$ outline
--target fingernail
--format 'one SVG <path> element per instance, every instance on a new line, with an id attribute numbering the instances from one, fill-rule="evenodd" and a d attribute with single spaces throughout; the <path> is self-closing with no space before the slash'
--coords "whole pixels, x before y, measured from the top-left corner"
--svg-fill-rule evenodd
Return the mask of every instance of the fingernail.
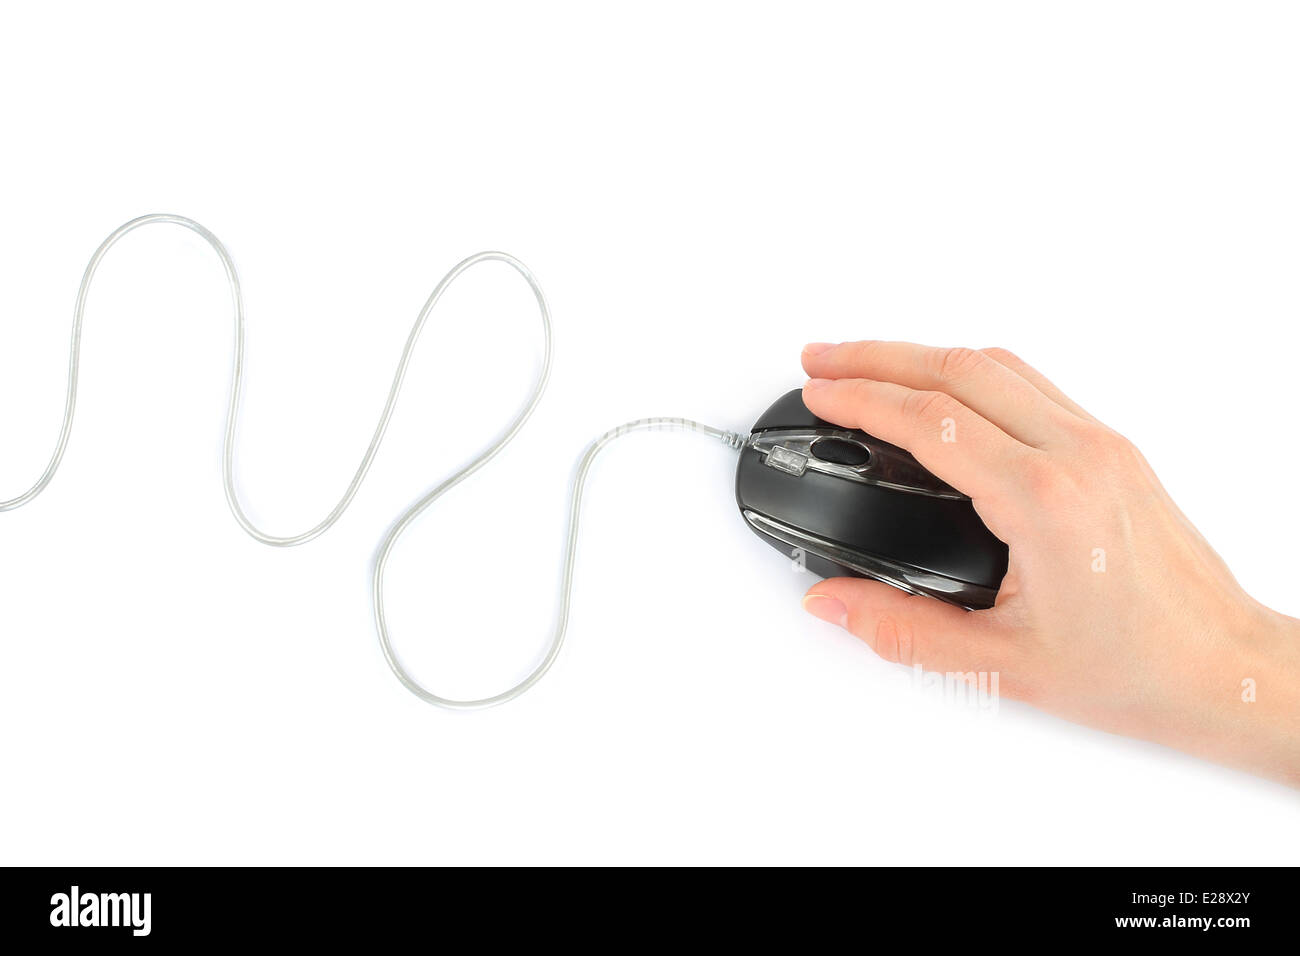
<path id="1" fill-rule="evenodd" d="M 837 599 L 826 595 L 818 594 L 808 594 L 803 599 L 803 606 L 806 611 L 823 620 L 836 625 L 847 628 L 847 609 L 844 603 Z"/>
<path id="2" fill-rule="evenodd" d="M 822 388 L 830 384 L 831 380 L 822 378 L 814 378 L 808 380 L 805 384 L 804 389 L 807 390 L 811 389 L 813 390 Z"/>
<path id="3" fill-rule="evenodd" d="M 813 355 L 817 355 L 834 347 L 833 343 L 817 342 L 807 344 L 803 350 L 803 354 Z"/>

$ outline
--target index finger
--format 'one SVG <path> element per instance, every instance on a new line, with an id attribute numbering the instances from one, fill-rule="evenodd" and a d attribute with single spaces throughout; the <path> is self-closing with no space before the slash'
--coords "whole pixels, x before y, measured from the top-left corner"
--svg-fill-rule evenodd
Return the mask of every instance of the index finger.
<path id="1" fill-rule="evenodd" d="M 1006 499 L 1019 487 L 1019 480 L 1030 461 L 1043 453 L 1016 440 L 944 392 L 911 389 L 895 383 L 861 379 L 811 379 L 803 389 L 804 404 L 816 415 L 841 426 L 859 428 L 906 450 L 936 476 L 977 501 L 995 503 Z"/>
<path id="2" fill-rule="evenodd" d="M 818 378 L 861 378 L 893 382 L 913 389 L 945 392 L 1019 441 L 1041 449 L 1068 438 L 1071 414 L 1014 370 L 985 352 L 962 348 L 936 348 L 904 342 L 862 341 L 830 346 L 813 345 L 805 349 L 801 360 L 808 375 Z"/>

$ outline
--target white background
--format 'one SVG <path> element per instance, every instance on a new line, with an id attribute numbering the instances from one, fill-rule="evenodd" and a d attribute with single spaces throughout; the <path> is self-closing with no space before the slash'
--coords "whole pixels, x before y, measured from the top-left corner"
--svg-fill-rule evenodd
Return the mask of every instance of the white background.
<path id="1" fill-rule="evenodd" d="M 1015 349 L 1142 448 L 1179 501 L 1259 600 L 1297 614 L 1294 497 L 1300 238 L 1300 16 L 1287 3 L 856 4 L 216 4 L 27 4 L 5 13 L 0 40 L 0 263 L 0 498 L 22 492 L 43 468 L 58 429 L 72 298 L 88 255 L 117 224 L 148 211 L 193 215 L 223 238 L 241 267 L 249 309 L 248 380 L 236 471 L 251 514 L 272 532 L 300 532 L 332 507 L 364 448 L 411 320 L 439 276 L 468 253 L 500 247 L 535 269 L 555 311 L 553 383 L 533 422 L 499 460 L 428 514 L 398 549 L 390 579 L 391 619 L 402 656 L 427 684 L 449 696 L 494 693 L 530 670 L 550 632 L 568 480 L 583 445 L 603 429 L 641 415 L 683 415 L 742 430 L 781 392 L 803 382 L 797 355 L 806 340 L 878 337 Z M 694 436 L 647 434 L 616 442 L 591 475 L 569 642 L 552 674 L 515 704 L 484 713 L 448 714 L 417 701 L 386 670 L 370 622 L 368 578 L 372 549 L 398 510 L 498 434 L 537 374 L 541 333 L 525 287 L 503 266 L 484 266 L 454 289 L 429 328 L 387 443 L 354 508 L 328 536 L 300 550 L 268 550 L 242 535 L 222 501 L 218 463 L 232 329 L 219 265 L 198 239 L 169 226 L 131 235 L 106 261 L 88 313 L 80 413 L 64 468 L 41 499 L 0 519 L 0 856 L 5 863 L 1295 863 L 1300 846 L 1296 793 L 1156 747 L 1077 728 L 1005 701 L 996 716 L 954 707 L 798 606 L 808 583 L 742 525 L 732 498 L 733 453 Z"/>

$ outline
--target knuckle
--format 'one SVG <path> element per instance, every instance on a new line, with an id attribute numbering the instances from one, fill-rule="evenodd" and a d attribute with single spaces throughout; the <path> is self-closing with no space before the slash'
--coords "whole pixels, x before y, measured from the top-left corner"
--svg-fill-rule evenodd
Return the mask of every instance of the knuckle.
<path id="1" fill-rule="evenodd" d="M 870 407 L 873 402 L 873 397 L 876 393 L 874 383 L 863 379 L 854 379 L 848 386 L 846 397 L 850 406 L 857 411 Z"/>
<path id="2" fill-rule="evenodd" d="M 955 418 L 957 403 L 950 395 L 936 391 L 915 391 L 908 394 L 903 401 L 903 412 L 905 416 L 926 425 L 940 426 L 945 419 Z"/>
<path id="3" fill-rule="evenodd" d="M 875 622 L 872 646 L 878 656 L 889 662 L 911 666 L 914 660 L 915 642 L 913 630 L 906 621 L 894 615 L 886 613 L 879 616 Z"/>
<path id="4" fill-rule="evenodd" d="M 880 344 L 877 340 L 858 340 L 846 344 L 847 352 L 849 356 L 856 360 L 866 360 L 871 358 L 874 354 L 878 352 Z"/>
<path id="5" fill-rule="evenodd" d="M 934 377 L 941 383 L 952 383 L 964 379 L 989 358 L 981 352 L 968 348 L 956 347 L 936 350 L 932 357 Z"/>
<path id="6" fill-rule="evenodd" d="M 1073 493 L 1073 482 L 1068 472 L 1059 462 L 1045 455 L 1030 456 L 1021 466 L 1021 471 L 1030 494 L 1040 501 L 1058 501 Z"/>
<path id="7" fill-rule="evenodd" d="M 1088 422 L 1079 429 L 1078 442 L 1083 459 L 1090 464 L 1111 468 L 1123 468 L 1132 464 L 1138 454 L 1135 447 L 1121 435 L 1104 425 Z"/>
<path id="8" fill-rule="evenodd" d="M 837 356 L 841 370 L 849 374 L 858 375 L 864 378 L 871 379 L 880 377 L 880 370 L 884 357 L 882 351 L 882 343 L 876 340 L 859 340 L 845 345 L 841 354 Z"/>
<path id="9" fill-rule="evenodd" d="M 1005 366 L 1014 368 L 1026 365 L 1015 353 L 1007 349 L 999 347 L 992 347 L 979 350 L 985 355 Z"/>

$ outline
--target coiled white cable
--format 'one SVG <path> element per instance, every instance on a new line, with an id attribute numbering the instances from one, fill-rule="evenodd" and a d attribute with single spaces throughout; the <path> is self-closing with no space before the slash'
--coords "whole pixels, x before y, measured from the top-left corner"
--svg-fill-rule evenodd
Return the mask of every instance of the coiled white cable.
<path id="1" fill-rule="evenodd" d="M 372 595 L 374 618 L 384 657 L 401 683 L 424 701 L 446 708 L 473 709 L 493 706 L 514 699 L 537 683 L 552 666 L 561 648 L 567 627 L 583 489 L 589 468 L 597 454 L 616 437 L 634 430 L 669 429 L 697 431 L 735 448 L 743 447 L 743 436 L 685 419 L 651 418 L 634 421 L 603 434 L 589 446 L 579 465 L 572 491 L 559 606 L 553 633 L 542 660 L 521 682 L 491 697 L 469 700 L 446 698 L 433 693 L 413 678 L 396 656 L 386 624 L 383 595 L 384 574 L 393 546 L 410 525 L 443 494 L 479 470 L 509 444 L 535 410 L 548 383 L 552 354 L 552 334 L 548 307 L 538 281 L 523 263 L 506 253 L 489 251 L 473 255 L 454 266 L 435 287 L 416 319 L 403 350 L 384 407 L 367 450 L 340 501 L 320 523 L 300 534 L 282 537 L 267 534 L 253 524 L 239 503 L 234 480 L 234 450 L 243 376 L 244 342 L 244 309 L 238 276 L 233 260 L 218 238 L 198 222 L 179 215 L 155 214 L 134 219 L 114 231 L 95 251 L 83 275 L 74 311 L 64 415 L 56 447 L 42 475 L 26 493 L 0 502 L 0 512 L 15 510 L 32 501 L 50 484 L 65 455 L 74 419 L 79 377 L 81 333 L 90 287 L 103 258 L 125 235 L 151 224 L 174 224 L 190 230 L 207 242 L 223 264 L 231 294 L 235 325 L 234 359 L 223 452 L 223 483 L 226 500 L 239 525 L 254 539 L 272 547 L 292 547 L 311 541 L 330 529 L 348 509 L 370 469 L 387 430 L 415 348 L 432 311 L 448 287 L 469 268 L 484 261 L 499 261 L 508 264 L 527 282 L 537 302 L 543 328 L 544 356 L 540 372 L 532 391 L 504 434 L 480 455 L 425 494 L 403 512 L 383 540 L 375 556 Z"/>

